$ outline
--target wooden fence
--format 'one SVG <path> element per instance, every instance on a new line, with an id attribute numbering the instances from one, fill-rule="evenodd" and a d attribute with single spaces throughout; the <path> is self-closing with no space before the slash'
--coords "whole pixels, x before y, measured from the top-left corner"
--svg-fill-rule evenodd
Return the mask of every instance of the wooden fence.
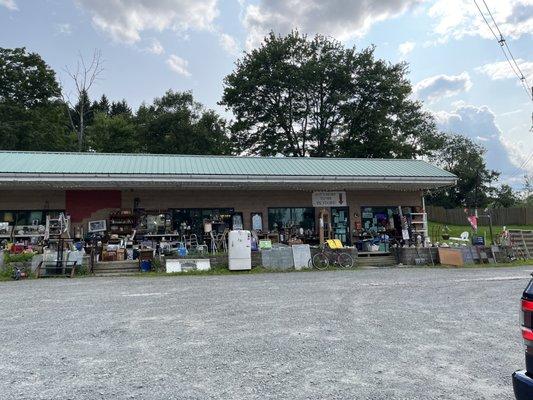
<path id="1" fill-rule="evenodd" d="M 517 207 L 513 208 L 507 208 L 489 209 L 488 211 L 492 217 L 492 222 L 494 226 L 515 225 L 533 225 L 533 207 Z M 442 207 L 434 206 L 426 206 L 426 210 L 429 221 L 452 225 L 469 225 L 464 209 L 446 209 Z M 481 215 L 485 214 L 483 210 L 478 210 L 479 220 L 479 225 L 488 225 L 488 218 L 485 218 Z"/>

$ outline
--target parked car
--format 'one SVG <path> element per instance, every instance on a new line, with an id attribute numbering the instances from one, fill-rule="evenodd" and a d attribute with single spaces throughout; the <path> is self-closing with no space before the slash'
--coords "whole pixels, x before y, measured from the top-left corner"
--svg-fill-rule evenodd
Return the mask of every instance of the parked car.
<path id="1" fill-rule="evenodd" d="M 517 400 L 529 400 L 533 399 L 533 278 L 524 291 L 522 297 L 521 302 L 520 323 L 523 337 L 526 348 L 525 351 L 525 361 L 526 369 L 514 372 L 512 376 L 513 380 L 513 385 L 515 396 Z"/>

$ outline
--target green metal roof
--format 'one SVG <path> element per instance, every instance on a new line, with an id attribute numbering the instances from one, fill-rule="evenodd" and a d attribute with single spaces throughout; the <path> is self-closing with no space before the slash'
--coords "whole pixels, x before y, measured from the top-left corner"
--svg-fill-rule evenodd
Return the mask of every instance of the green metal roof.
<path id="1" fill-rule="evenodd" d="M 402 159 L 387 159 L 311 158 L 271 157 L 194 156 L 189 155 L 122 154 L 90 153 L 34 152 L 0 151 L 0 174 L 56 174 L 67 175 L 71 174 L 118 175 L 202 175 L 251 176 L 255 175 L 268 176 L 344 176 L 373 177 L 456 178 L 453 174 L 422 160 Z"/>

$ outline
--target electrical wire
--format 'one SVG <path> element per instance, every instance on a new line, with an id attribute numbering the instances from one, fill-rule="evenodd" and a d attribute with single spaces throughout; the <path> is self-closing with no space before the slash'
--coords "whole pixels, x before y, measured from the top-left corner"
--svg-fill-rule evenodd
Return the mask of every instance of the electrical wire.
<path id="1" fill-rule="evenodd" d="M 520 74 L 520 79 L 525 82 L 526 86 L 529 87 L 528 83 L 526 78 L 515 59 L 509 47 L 507 42 L 504 38 L 502 33 L 499 27 L 494 18 L 492 13 L 489 8 L 485 0 L 482 0 L 498 32 L 500 36 L 500 42 L 505 46 L 515 65 Z"/>
<path id="2" fill-rule="evenodd" d="M 491 25 L 482 9 L 480 7 L 476 0 L 473 0 L 475 5 L 487 26 L 494 37 L 498 43 L 507 61 L 513 72 L 519 80 L 521 85 L 524 89 L 529 99 L 531 99 L 531 94 L 527 80 L 515 59 L 499 27 L 494 18 L 492 13 L 489 8 L 485 0 L 482 0 L 484 4 L 495 27 L 499 34 L 498 36 Z"/>
<path id="3" fill-rule="evenodd" d="M 526 170 L 525 169 L 529 163 L 533 158 L 533 150 L 526 158 L 519 167 L 517 167 L 513 174 L 509 177 L 512 178 L 513 178 L 516 176 L 521 173 L 522 170 Z"/>

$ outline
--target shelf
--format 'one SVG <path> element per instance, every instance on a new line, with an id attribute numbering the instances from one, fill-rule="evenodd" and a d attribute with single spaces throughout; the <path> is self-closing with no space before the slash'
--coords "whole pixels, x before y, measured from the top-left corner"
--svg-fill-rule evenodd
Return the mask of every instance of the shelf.
<path id="1" fill-rule="evenodd" d="M 44 237 L 44 235 L 40 234 L 18 234 L 14 235 L 15 238 L 19 238 L 32 237 Z"/>

